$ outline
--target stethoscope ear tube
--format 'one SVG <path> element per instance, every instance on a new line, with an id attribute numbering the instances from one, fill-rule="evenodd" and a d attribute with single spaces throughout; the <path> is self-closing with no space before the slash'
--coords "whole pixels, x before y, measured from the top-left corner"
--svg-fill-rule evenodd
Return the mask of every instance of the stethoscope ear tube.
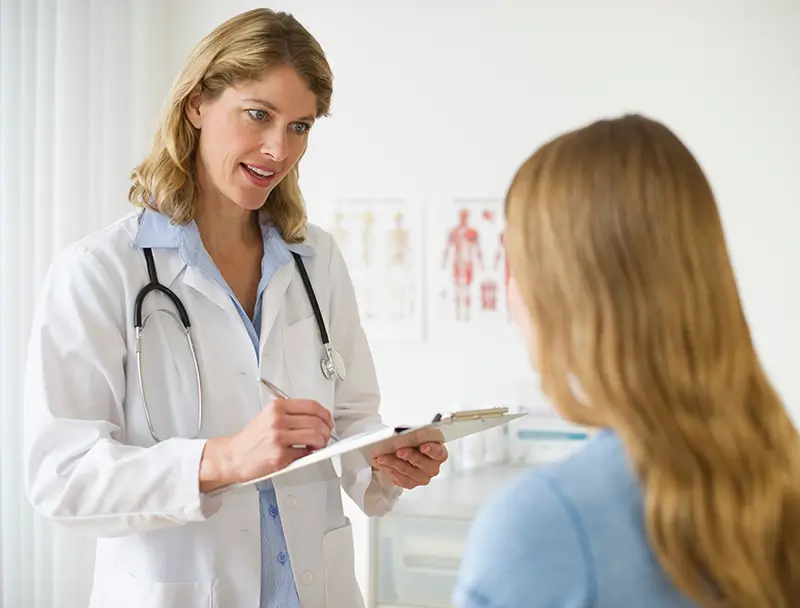
<path id="1" fill-rule="evenodd" d="M 190 439 L 196 439 L 200 437 L 202 427 L 203 409 L 203 397 L 199 364 L 195 347 L 190 332 L 191 323 L 187 312 L 180 298 L 167 287 L 159 283 L 152 251 L 150 248 L 143 248 L 150 282 L 139 291 L 135 300 L 133 314 L 136 333 L 136 359 L 142 403 L 149 431 L 156 444 L 163 440 L 155 430 L 149 409 L 143 376 L 142 355 L 142 335 L 146 321 L 142 316 L 143 303 L 147 295 L 156 290 L 164 295 L 172 302 L 176 309 L 177 315 L 168 311 L 163 311 L 182 325 L 192 358 L 197 386 L 197 424 L 196 429 Z"/>
<path id="2" fill-rule="evenodd" d="M 335 349 L 331 347 L 328 334 L 326 328 L 316 296 L 305 266 L 300 255 L 294 252 L 292 252 L 295 261 L 306 291 L 308 295 L 319 331 L 324 351 L 323 357 L 320 362 L 322 372 L 325 378 L 329 380 L 337 379 L 343 382 L 346 376 L 346 368 L 341 354 Z"/>
<path id="3" fill-rule="evenodd" d="M 151 248 L 143 248 L 144 257 L 145 256 L 150 283 L 140 290 L 136 298 L 134 308 L 134 326 L 139 329 L 143 328 L 142 310 L 145 297 L 152 291 L 158 291 L 167 297 L 175 307 L 179 316 L 181 322 L 185 329 L 189 329 L 191 325 L 188 313 L 179 297 L 171 290 L 167 287 L 159 283 L 156 270 L 153 254 Z"/>
<path id="4" fill-rule="evenodd" d="M 320 334 L 321 341 L 326 349 L 330 349 L 329 340 L 326 328 L 317 299 L 305 266 L 300 255 L 292 251 L 292 254 L 304 285 L 305 290 L 308 295 Z"/>

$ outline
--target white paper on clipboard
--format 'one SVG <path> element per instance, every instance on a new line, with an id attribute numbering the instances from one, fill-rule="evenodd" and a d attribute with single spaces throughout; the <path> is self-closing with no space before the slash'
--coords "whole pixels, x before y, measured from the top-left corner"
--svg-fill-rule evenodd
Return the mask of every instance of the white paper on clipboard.
<path id="1" fill-rule="evenodd" d="M 443 417 L 437 416 L 432 423 L 406 427 L 386 427 L 343 438 L 328 446 L 295 461 L 283 469 L 262 477 L 245 482 L 222 487 L 209 493 L 213 496 L 239 488 L 252 485 L 357 450 L 361 452 L 368 462 L 374 457 L 395 452 L 401 448 L 416 447 L 424 443 L 445 443 L 494 428 L 513 421 L 526 415 L 525 413 L 509 414 L 507 408 L 490 408 L 492 409 L 457 412 Z"/>

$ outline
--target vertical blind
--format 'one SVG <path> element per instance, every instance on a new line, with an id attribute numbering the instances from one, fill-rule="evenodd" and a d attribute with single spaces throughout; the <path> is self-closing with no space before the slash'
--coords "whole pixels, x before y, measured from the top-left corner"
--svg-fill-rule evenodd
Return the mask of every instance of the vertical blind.
<path id="1" fill-rule="evenodd" d="M 87 605 L 94 557 L 93 537 L 54 525 L 33 513 L 24 493 L 22 452 L 23 432 L 23 404 L 22 381 L 30 326 L 44 273 L 61 247 L 109 224 L 129 210 L 126 199 L 130 169 L 149 145 L 157 113 L 172 76 L 169 37 L 170 2 L 162 0 L 0 0 L 0 454 L 0 608 L 71 608 Z"/>

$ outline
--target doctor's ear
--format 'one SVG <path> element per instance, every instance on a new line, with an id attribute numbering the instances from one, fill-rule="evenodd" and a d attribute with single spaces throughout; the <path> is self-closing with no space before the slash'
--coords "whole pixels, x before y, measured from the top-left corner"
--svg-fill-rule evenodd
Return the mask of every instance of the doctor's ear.
<path id="1" fill-rule="evenodd" d="M 185 114 L 192 125 L 197 129 L 201 129 L 202 119 L 202 103 L 203 101 L 202 88 L 199 83 L 192 91 L 189 96 L 186 103 Z"/>

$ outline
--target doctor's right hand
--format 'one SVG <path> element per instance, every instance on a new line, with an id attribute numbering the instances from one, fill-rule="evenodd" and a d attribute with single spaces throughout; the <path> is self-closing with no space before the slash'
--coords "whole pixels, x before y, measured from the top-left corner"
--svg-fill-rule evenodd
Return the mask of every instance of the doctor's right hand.
<path id="1" fill-rule="evenodd" d="M 240 431 L 233 436 L 209 439 L 206 444 L 200 467 L 200 491 L 207 492 L 228 484 L 244 482 L 261 477 L 286 467 L 295 460 L 327 445 L 333 428 L 333 421 L 330 411 L 316 401 L 301 399 L 275 399 L 266 405 L 258 415 Z"/>

